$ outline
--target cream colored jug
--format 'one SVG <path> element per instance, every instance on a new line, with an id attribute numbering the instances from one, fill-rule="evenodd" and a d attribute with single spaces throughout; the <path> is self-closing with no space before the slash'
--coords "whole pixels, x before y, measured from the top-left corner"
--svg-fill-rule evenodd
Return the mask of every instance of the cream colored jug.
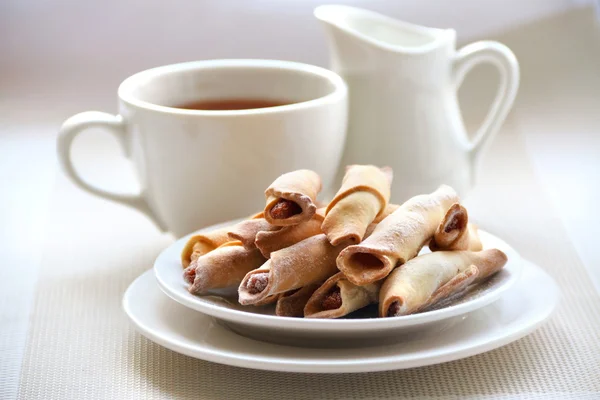
<path id="1" fill-rule="evenodd" d="M 394 182 L 392 188 L 392 201 L 400 202 L 416 194 L 430 192 L 443 183 L 453 186 L 463 196 L 473 184 L 476 166 L 482 150 L 498 130 L 513 103 L 519 85 L 519 68 L 516 58 L 507 47 L 497 42 L 483 41 L 470 44 L 457 51 L 455 46 L 456 32 L 451 29 L 434 29 L 401 22 L 373 12 L 347 6 L 327 5 L 316 8 L 315 16 L 326 25 L 331 51 L 331 68 L 345 79 L 349 87 L 350 104 L 349 113 L 349 128 L 341 167 L 350 164 L 390 165 L 394 170 Z M 471 141 L 464 127 L 457 99 L 457 90 L 467 72 L 476 65 L 487 61 L 497 67 L 501 77 L 497 95 L 486 118 Z"/>

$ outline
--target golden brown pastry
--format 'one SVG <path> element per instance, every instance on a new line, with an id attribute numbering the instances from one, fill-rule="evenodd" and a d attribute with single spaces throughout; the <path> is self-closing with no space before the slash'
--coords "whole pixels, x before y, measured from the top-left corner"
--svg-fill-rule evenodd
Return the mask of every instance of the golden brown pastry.
<path id="1" fill-rule="evenodd" d="M 206 254 L 223 244 L 229 241 L 228 231 L 232 228 L 230 227 L 227 227 L 192 236 L 186 244 L 181 254 L 181 260 L 183 268 L 187 268 L 191 262 L 196 260 L 201 256 Z"/>
<path id="2" fill-rule="evenodd" d="M 299 317 L 304 317 L 304 308 L 308 300 L 314 292 L 319 286 L 319 284 L 312 284 L 302 288 L 293 290 L 279 295 L 276 306 L 276 316 Z"/>
<path id="3" fill-rule="evenodd" d="M 271 258 L 264 263 L 261 267 L 249 272 L 242 281 L 238 289 L 239 303 L 243 305 L 254 304 L 266 297 L 274 294 L 281 293 L 304 287 L 314 283 L 322 282 L 337 272 L 336 263 L 336 258 L 345 245 L 335 246 L 331 245 L 324 234 L 320 234 L 308 238 L 289 247 L 271 253 Z"/>
<path id="4" fill-rule="evenodd" d="M 239 285 L 246 273 L 258 267 L 264 263 L 265 259 L 258 249 L 248 249 L 242 246 L 242 243 L 238 241 L 228 242 L 214 250 L 200 257 L 189 265 L 184 271 L 184 278 L 190 285 L 188 289 L 191 294 L 199 294 L 211 289 L 222 288 Z"/>
<path id="5" fill-rule="evenodd" d="M 341 187 L 334 198 L 329 204 L 326 210 L 326 215 L 322 225 L 322 229 L 332 245 L 337 245 L 343 242 L 358 243 L 363 239 L 367 228 L 377 217 L 384 213 L 388 204 L 392 179 L 392 170 L 388 167 L 381 168 L 371 165 L 353 165 L 347 167 Z"/>
<path id="6" fill-rule="evenodd" d="M 384 210 L 381 214 L 377 216 L 373 222 L 373 224 L 377 224 L 380 222 L 395 211 L 401 206 L 397 204 L 388 204 Z M 369 235 L 365 235 L 365 237 L 367 236 Z"/>
<path id="7" fill-rule="evenodd" d="M 274 230 L 257 232 L 255 240 L 255 244 L 266 258 L 269 258 L 271 253 L 278 250 L 291 246 L 307 238 L 321 233 L 321 225 L 324 218 L 325 208 L 319 208 L 310 220 L 302 222 L 296 225 L 283 227 Z"/>
<path id="8" fill-rule="evenodd" d="M 261 301 L 258 302 L 252 305 L 256 306 L 260 306 L 269 305 L 277 302 L 279 299 L 283 294 L 274 294 L 276 295 L 269 296 L 265 298 Z"/>
<path id="9" fill-rule="evenodd" d="M 313 216 L 317 208 L 316 203 L 316 198 L 322 187 L 321 180 L 318 174 L 310 170 L 297 170 L 280 176 L 265 190 L 266 204 L 264 211 L 264 216 L 267 221 L 273 225 L 280 226 L 296 225 L 303 221 L 308 221 Z"/>
<path id="10" fill-rule="evenodd" d="M 429 244 L 430 251 L 447 250 L 463 250 L 480 251 L 483 247 L 479 237 L 478 230 L 476 226 L 468 222 L 468 215 L 467 210 L 461 205 L 455 202 L 448 210 Z"/>
<path id="11" fill-rule="evenodd" d="M 213 231 L 195 235 L 190 238 L 182 251 L 181 257 L 182 267 L 187 268 L 191 262 L 196 260 L 199 257 L 215 249 L 225 243 L 231 240 L 228 234 L 237 224 L 236 225 L 228 227 L 217 229 Z M 263 210 L 250 216 L 249 219 L 251 220 L 264 217 Z"/>
<path id="12" fill-rule="evenodd" d="M 325 207 L 317 209 L 310 221 L 305 221 L 297 225 L 289 226 L 279 229 L 259 231 L 256 235 L 255 244 L 260 250 L 264 257 L 269 258 L 270 253 L 295 244 L 309 237 L 322 233 L 321 226 L 324 219 Z M 399 205 L 393 204 L 389 204 L 384 211 L 367 229 L 366 236 L 373 231 L 377 224 L 379 222 L 397 209 Z"/>
<path id="13" fill-rule="evenodd" d="M 379 297 L 379 313 L 381 317 L 406 315 L 420 311 L 454 295 L 462 293 L 471 284 L 480 282 L 497 272 L 505 265 L 507 258 L 502 251 L 495 249 L 490 249 L 479 252 L 463 251 L 442 251 L 426 254 L 415 258 L 394 270 L 387 278 L 382 285 Z"/>
<path id="14" fill-rule="evenodd" d="M 255 240 L 259 232 L 267 232 L 280 230 L 282 228 L 271 224 L 263 218 L 261 217 L 243 221 L 231 227 L 228 233 L 230 240 L 235 241 L 240 241 L 244 247 L 251 249 L 256 248 Z"/>
<path id="15" fill-rule="evenodd" d="M 377 225 L 372 234 L 359 244 L 350 246 L 343 250 L 337 260 L 338 269 L 343 272 L 350 282 L 360 286 L 375 282 L 384 278 L 397 266 L 404 263 L 417 255 L 423 245 L 429 242 L 449 207 L 458 201 L 458 197 L 455 191 L 448 186 L 443 185 L 431 194 L 416 196 L 410 199 Z"/>
<path id="16" fill-rule="evenodd" d="M 347 280 L 343 273 L 339 272 L 331 277 L 320 287 L 315 291 L 308 301 L 304 309 L 304 316 L 307 318 L 339 318 L 357 310 L 379 301 L 379 292 L 382 282 L 380 281 L 362 286 L 358 286 L 353 284 Z"/>

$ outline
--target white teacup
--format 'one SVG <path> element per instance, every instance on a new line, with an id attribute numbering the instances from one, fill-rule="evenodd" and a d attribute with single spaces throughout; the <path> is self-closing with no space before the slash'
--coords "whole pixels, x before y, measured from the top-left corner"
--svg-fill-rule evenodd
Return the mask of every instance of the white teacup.
<path id="1" fill-rule="evenodd" d="M 293 62 L 269 60 L 210 60 L 163 66 L 138 73 L 126 79 L 119 87 L 119 115 L 92 111 L 78 114 L 65 121 L 58 136 L 59 159 L 67 175 L 80 187 L 96 195 L 134 207 L 148 215 L 160 229 L 181 236 L 206 225 L 260 211 L 264 206 L 263 191 L 279 174 L 306 167 L 319 173 L 325 183 L 332 182 L 336 173 L 345 141 L 347 114 L 347 87 L 337 74 L 319 67 Z M 142 189 L 138 196 L 115 194 L 85 183 L 71 162 L 70 151 L 73 140 L 80 133 L 90 127 L 102 127 L 114 133 L 135 165 Z M 286 103 L 273 107 L 236 110 L 190 110 L 176 107 L 196 100 L 259 99 Z"/>

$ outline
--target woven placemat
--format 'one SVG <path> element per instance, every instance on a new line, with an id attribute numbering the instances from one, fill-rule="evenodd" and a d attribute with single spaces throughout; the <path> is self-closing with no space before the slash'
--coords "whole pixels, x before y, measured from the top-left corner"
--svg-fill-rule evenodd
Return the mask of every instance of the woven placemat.
<path id="1" fill-rule="evenodd" d="M 558 283 L 562 291 L 562 299 L 556 313 L 544 326 L 531 335 L 494 351 L 457 361 L 429 367 L 376 373 L 327 375 L 268 372 L 225 366 L 194 359 L 163 348 L 137 334 L 121 310 L 121 298 L 128 285 L 144 271 L 150 268 L 155 257 L 173 238 L 158 233 L 144 217 L 124 207 L 93 198 L 75 188 L 61 175 L 56 186 L 23 367 L 19 394 L 22 399 L 138 399 L 174 398 L 215 399 L 390 399 L 394 398 L 489 399 L 509 397 L 551 399 L 575 398 L 594 399 L 600 397 L 600 296 L 595 291 L 558 218 L 551 208 L 530 166 L 520 133 L 507 128 L 494 142 L 487 154 L 478 185 L 467 200 L 472 218 L 483 228 L 507 240 L 525 257 L 542 266 Z"/>

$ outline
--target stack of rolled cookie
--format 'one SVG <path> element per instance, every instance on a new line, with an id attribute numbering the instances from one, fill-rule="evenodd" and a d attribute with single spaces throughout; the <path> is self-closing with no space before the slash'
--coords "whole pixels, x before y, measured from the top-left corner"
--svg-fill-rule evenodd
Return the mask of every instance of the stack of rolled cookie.
<path id="1" fill-rule="evenodd" d="M 506 255 L 498 249 L 483 249 L 476 227 L 468 222 L 468 215 L 452 187 L 442 185 L 433 193 L 416 196 L 399 205 L 389 204 L 392 170 L 369 165 L 352 165 L 347 168 L 341 187 L 327 207 L 318 208 L 317 196 L 322 186 L 320 177 L 311 170 L 299 170 L 279 176 L 266 190 L 266 205 L 263 211 L 233 226 L 191 237 L 182 253 L 185 279 L 192 294 L 204 294 L 213 289 L 238 286 L 239 303 L 243 305 L 259 305 L 276 304 L 276 315 L 283 316 L 318 318 L 338 318 L 369 305 L 379 303 L 379 317 L 395 317 L 424 311 L 455 298 L 500 270 L 507 261 Z M 417 256 L 424 245 L 429 245 L 431 253 Z"/>

